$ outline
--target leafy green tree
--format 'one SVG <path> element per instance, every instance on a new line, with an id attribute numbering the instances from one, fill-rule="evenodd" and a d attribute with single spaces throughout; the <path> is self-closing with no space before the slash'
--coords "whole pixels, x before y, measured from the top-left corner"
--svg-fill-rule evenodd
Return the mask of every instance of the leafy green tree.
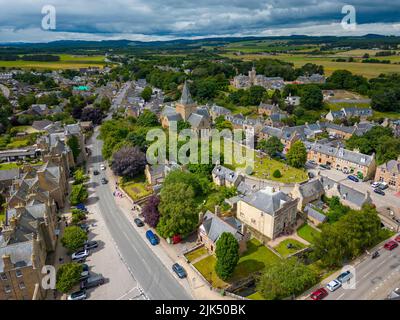
<path id="1" fill-rule="evenodd" d="M 71 252 L 75 251 L 83 247 L 85 242 L 88 240 L 87 233 L 78 226 L 69 226 L 64 229 L 64 234 L 61 240 L 62 245 L 66 248 Z"/>
<path id="2" fill-rule="evenodd" d="M 88 178 L 85 174 L 83 169 L 81 168 L 79 168 L 75 170 L 73 175 L 74 179 L 74 183 L 75 185 L 82 184 L 88 180 Z"/>
<path id="3" fill-rule="evenodd" d="M 86 212 L 82 210 L 75 208 L 71 210 L 72 214 L 72 224 L 76 224 L 85 219 L 86 219 Z"/>
<path id="4" fill-rule="evenodd" d="M 85 201 L 88 197 L 88 192 L 84 184 L 75 184 L 77 185 L 72 185 L 72 189 L 70 195 L 70 201 L 71 205 L 76 205 Z"/>
<path id="5" fill-rule="evenodd" d="M 74 135 L 72 135 L 68 138 L 67 143 L 68 147 L 69 146 L 71 150 L 75 161 L 76 161 L 80 154 L 81 153 L 80 146 L 78 138 Z"/>
<path id="6" fill-rule="evenodd" d="M 282 175 L 279 169 L 276 169 L 273 173 L 273 177 L 276 178 L 281 178 L 282 176 Z"/>
<path id="7" fill-rule="evenodd" d="M 270 156 L 274 156 L 278 153 L 281 153 L 283 150 L 284 146 L 281 142 L 280 139 L 274 136 L 271 137 L 267 139 L 269 140 L 261 140 L 258 144 L 258 148 L 265 152 Z"/>
<path id="8" fill-rule="evenodd" d="M 220 115 L 222 116 L 218 116 L 215 120 L 215 125 L 217 130 L 221 131 L 225 129 L 227 129 L 233 131 L 233 126 L 231 122 L 227 120 L 225 120 L 224 116 Z"/>
<path id="9" fill-rule="evenodd" d="M 307 151 L 303 143 L 299 140 L 295 142 L 294 142 L 287 154 L 287 158 L 289 165 L 290 165 L 296 168 L 300 168 L 304 166 L 307 160 Z"/>
<path id="10" fill-rule="evenodd" d="M 83 271 L 83 268 L 81 264 L 73 262 L 74 263 L 70 263 L 62 264 L 57 271 L 56 280 L 56 287 L 58 291 L 64 293 L 68 293 L 75 285 L 79 283 L 79 280 Z"/>
<path id="11" fill-rule="evenodd" d="M 141 94 L 141 96 L 146 102 L 150 101 L 152 94 L 152 88 L 148 86 L 146 87 L 145 87 Z"/>
<path id="12" fill-rule="evenodd" d="M 185 235 L 193 231 L 196 227 L 198 223 L 198 212 L 196 211 L 195 196 L 193 189 L 190 185 L 183 183 L 172 183 L 163 186 L 161 190 L 161 200 L 158 208 L 161 216 L 157 226 L 157 230 L 160 235 L 165 238 L 171 237 L 175 235 Z"/>
<path id="13" fill-rule="evenodd" d="M 266 267 L 264 272 L 258 280 L 257 283 L 257 289 L 265 299 L 272 300 L 284 299 L 294 295 L 297 295 L 316 284 L 318 280 L 316 273 L 311 269 L 299 261 L 295 258 L 291 258 L 289 259 L 283 259 L 271 264 Z"/>
<path id="14" fill-rule="evenodd" d="M 224 231 L 220 236 L 216 243 L 216 252 L 215 250 L 217 261 L 215 266 L 215 270 L 218 276 L 223 280 L 229 279 L 232 275 L 237 264 L 239 260 L 239 244 L 236 238 L 230 233 Z"/>
<path id="15" fill-rule="evenodd" d="M 146 109 L 138 118 L 137 120 L 137 124 L 140 126 L 147 127 L 151 127 L 158 126 L 159 124 L 157 117 L 154 113 Z"/>
<path id="16" fill-rule="evenodd" d="M 321 89 L 316 85 L 308 85 L 303 88 L 303 89 L 301 93 L 301 104 L 305 109 L 318 110 L 322 109 L 323 105 L 323 95 Z"/>

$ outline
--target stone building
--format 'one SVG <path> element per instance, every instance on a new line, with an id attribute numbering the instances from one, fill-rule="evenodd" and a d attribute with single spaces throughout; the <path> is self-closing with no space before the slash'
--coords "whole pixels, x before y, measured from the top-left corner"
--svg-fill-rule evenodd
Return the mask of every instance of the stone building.
<path id="1" fill-rule="evenodd" d="M 400 156 L 398 160 L 391 160 L 377 167 L 375 177 L 375 181 L 384 182 L 386 182 L 390 188 L 395 190 L 396 192 L 400 192 Z"/>

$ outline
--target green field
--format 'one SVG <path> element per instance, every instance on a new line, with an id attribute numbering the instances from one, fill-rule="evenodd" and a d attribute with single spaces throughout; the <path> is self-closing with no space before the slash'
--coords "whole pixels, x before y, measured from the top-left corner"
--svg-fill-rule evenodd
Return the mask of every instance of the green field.
<path id="1" fill-rule="evenodd" d="M 312 63 L 324 66 L 325 75 L 329 76 L 336 70 L 345 69 L 355 74 L 362 75 L 368 78 L 373 78 L 378 76 L 382 73 L 400 73 L 400 65 L 390 64 L 351 62 L 341 62 L 331 61 L 334 59 L 339 58 L 339 56 L 320 56 L 305 54 L 278 54 L 270 57 L 257 54 L 245 54 L 240 56 L 236 56 L 230 53 L 222 55 L 230 58 L 239 59 L 250 61 L 266 58 L 271 58 L 293 63 L 295 67 L 300 67 L 308 63 Z M 386 57 L 379 57 L 385 60 L 391 60 Z M 400 62 L 400 57 L 397 56 L 393 59 L 399 59 Z"/>
<path id="2" fill-rule="evenodd" d="M 104 56 L 98 56 L 100 55 L 92 56 L 80 56 L 65 54 L 59 54 L 60 58 L 60 61 L 50 62 L 26 61 L 18 60 L 20 61 L 0 61 L 0 67 L 13 68 L 39 69 L 74 69 L 90 67 L 98 67 L 102 68 L 105 64 L 104 60 Z"/>

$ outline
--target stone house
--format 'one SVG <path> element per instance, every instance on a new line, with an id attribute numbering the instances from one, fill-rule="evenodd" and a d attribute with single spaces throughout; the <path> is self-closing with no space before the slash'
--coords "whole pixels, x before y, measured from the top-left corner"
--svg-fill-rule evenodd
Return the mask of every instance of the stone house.
<path id="1" fill-rule="evenodd" d="M 377 167 L 375 177 L 375 181 L 384 182 L 386 182 L 390 188 L 395 190 L 396 192 L 400 192 L 400 158 L 399 156 L 398 160 L 391 160 Z"/>
<path id="2" fill-rule="evenodd" d="M 296 184 L 291 193 L 291 197 L 295 199 L 299 199 L 298 204 L 298 208 L 297 206 L 298 211 L 302 211 L 306 205 L 314 201 L 321 199 L 325 192 L 322 184 L 319 179 L 317 179 L 301 184 Z"/>
<path id="3" fill-rule="evenodd" d="M 283 192 L 267 186 L 266 188 L 245 196 L 239 198 L 237 205 L 237 217 L 248 229 L 252 234 L 254 236 L 262 241 L 268 240 L 272 240 L 280 236 L 281 234 L 293 232 L 296 224 L 297 214 L 298 199 L 294 199 Z"/>
<path id="4" fill-rule="evenodd" d="M 218 166 L 215 166 L 212 172 L 212 178 L 214 183 L 219 186 L 232 187 L 236 187 L 244 180 L 243 176 L 232 170 L 220 165 L 216 165 Z"/>
<path id="5" fill-rule="evenodd" d="M 247 236 L 242 233 L 241 224 L 238 220 L 233 217 L 228 218 L 224 219 L 219 215 L 219 210 L 217 207 L 215 213 L 207 211 L 201 219 L 201 224 L 198 229 L 198 238 L 199 242 L 203 243 L 204 245 L 210 253 L 215 254 L 216 244 L 220 236 L 225 232 L 231 233 L 235 237 L 238 242 L 239 246 L 239 252 L 242 253 L 246 251 L 247 249 L 246 243 L 249 239 L 248 234 Z"/>

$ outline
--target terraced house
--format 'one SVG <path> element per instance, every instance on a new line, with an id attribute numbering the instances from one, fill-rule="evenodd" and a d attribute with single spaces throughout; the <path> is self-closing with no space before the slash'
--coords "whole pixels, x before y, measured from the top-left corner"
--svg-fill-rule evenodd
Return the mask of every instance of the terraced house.
<path id="1" fill-rule="evenodd" d="M 356 151 L 351 151 L 338 146 L 337 147 L 326 144 L 314 143 L 306 141 L 304 143 L 307 150 L 307 159 L 314 161 L 318 164 L 328 165 L 334 169 L 343 171 L 344 172 L 357 174 L 362 180 L 368 180 L 374 176 L 376 168 L 375 155 L 370 156 Z"/>
<path id="2" fill-rule="evenodd" d="M 398 160 L 391 160 L 377 167 L 375 178 L 375 181 L 386 182 L 389 186 L 391 188 L 397 191 L 398 192 L 400 192 L 400 156 Z"/>

